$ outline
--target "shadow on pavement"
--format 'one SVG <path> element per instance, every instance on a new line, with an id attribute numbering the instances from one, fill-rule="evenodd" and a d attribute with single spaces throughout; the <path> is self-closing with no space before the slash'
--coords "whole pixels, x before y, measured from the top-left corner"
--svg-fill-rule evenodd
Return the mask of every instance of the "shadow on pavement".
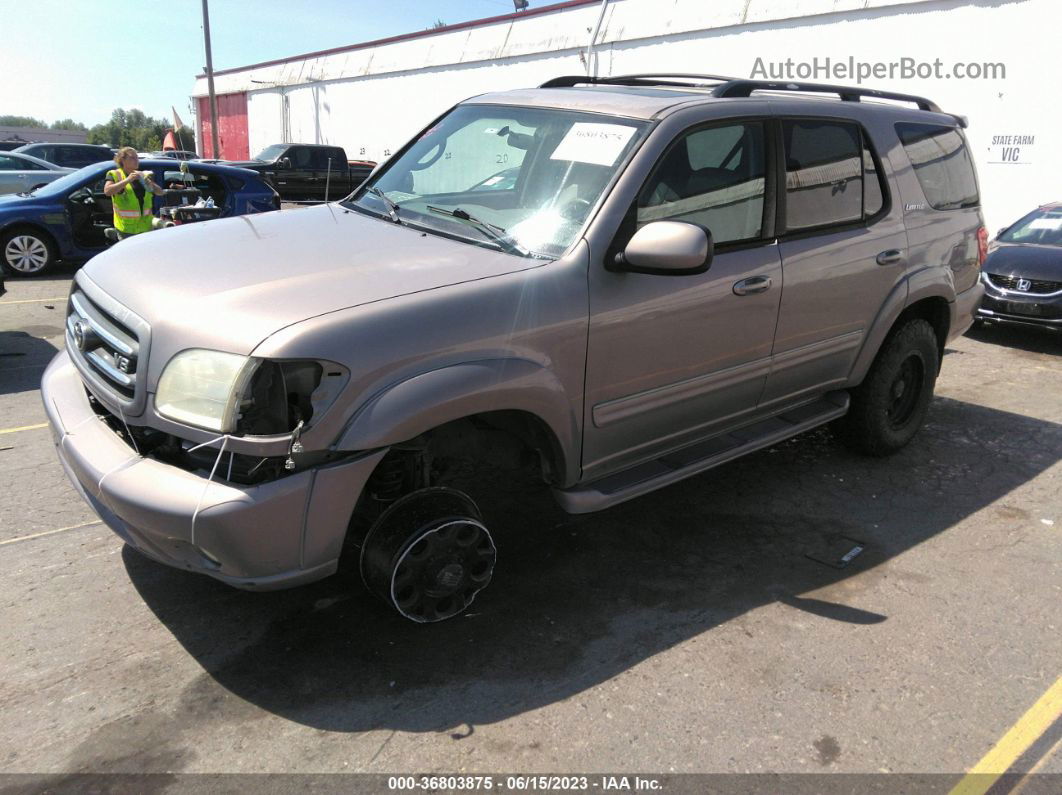
<path id="1" fill-rule="evenodd" d="M 33 326 L 18 330 L 0 330 L 0 395 L 31 391 L 39 389 L 44 368 L 59 350 L 44 337 L 62 337 L 63 307 L 57 305 L 55 324 Z"/>
<path id="2" fill-rule="evenodd" d="M 911 589 L 924 588 L 931 577 L 890 568 L 890 561 L 1012 492 L 1054 464 L 1062 447 L 1062 426 L 938 397 L 922 435 L 891 459 L 865 459 L 848 454 L 823 429 L 603 513 L 573 518 L 558 510 L 543 487 L 492 484 L 493 497 L 482 502 L 500 550 L 494 581 L 464 615 L 440 624 L 419 626 L 404 621 L 366 593 L 352 573 L 288 592 L 251 594 L 153 563 L 126 547 L 123 557 L 130 579 L 150 608 L 204 670 L 182 692 L 180 709 L 191 724 L 214 711 L 218 720 L 236 720 L 220 706 L 219 685 L 252 705 L 298 723 L 330 731 L 451 731 L 456 740 L 480 726 L 563 700 L 762 605 L 779 602 L 824 620 L 845 621 L 860 633 L 890 617 L 840 603 L 852 589 L 828 587 L 862 572 L 869 584 L 883 576 L 903 577 Z M 806 557 L 810 549 L 852 537 L 866 546 L 847 568 L 835 569 Z"/>
<path id="3" fill-rule="evenodd" d="M 993 323 L 980 323 L 975 325 L 966 332 L 966 336 L 983 343 L 1007 346 L 1034 353 L 1057 355 L 1062 354 L 1062 330 L 1058 330 L 1031 326 L 1021 326 Z"/>

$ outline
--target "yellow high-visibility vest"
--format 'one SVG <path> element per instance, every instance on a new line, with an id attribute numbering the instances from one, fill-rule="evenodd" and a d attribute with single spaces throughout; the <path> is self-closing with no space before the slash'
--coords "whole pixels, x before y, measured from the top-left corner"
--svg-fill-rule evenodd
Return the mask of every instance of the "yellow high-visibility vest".
<path id="1" fill-rule="evenodd" d="M 136 234 L 152 230 L 152 214 L 153 194 L 146 188 L 142 207 L 130 182 L 118 193 L 111 197 L 113 210 L 113 223 L 115 228 L 124 234 Z M 116 184 L 127 177 L 123 169 L 118 168 L 107 172 L 107 178 Z"/>

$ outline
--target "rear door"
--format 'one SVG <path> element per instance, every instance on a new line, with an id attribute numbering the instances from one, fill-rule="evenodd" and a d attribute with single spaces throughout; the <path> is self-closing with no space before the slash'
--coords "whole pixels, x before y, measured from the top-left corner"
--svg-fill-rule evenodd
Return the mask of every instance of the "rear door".
<path id="1" fill-rule="evenodd" d="M 287 176 L 291 194 L 295 198 L 302 201 L 312 200 L 320 198 L 319 193 L 323 194 L 323 188 L 318 189 L 317 184 L 316 167 L 318 163 L 316 157 L 317 149 L 306 146 L 293 146 L 288 154 L 292 167 Z"/>
<path id="2" fill-rule="evenodd" d="M 768 162 L 770 122 L 754 120 L 707 123 L 685 130 L 666 149 L 641 190 L 612 246 L 621 251 L 636 229 L 657 220 L 689 221 L 709 228 L 716 243 L 715 256 L 705 274 L 669 276 L 614 272 L 597 265 L 590 270 L 590 316 L 584 428 L 584 477 L 593 478 L 653 457 L 754 411 L 766 380 L 781 290 L 781 263 L 773 237 L 773 203 L 767 200 L 773 178 Z"/>
<path id="3" fill-rule="evenodd" d="M 780 248 L 784 284 L 770 372 L 761 403 L 765 407 L 799 400 L 845 384 L 865 336 L 889 294 L 904 279 L 907 241 L 900 204 L 894 201 L 872 141 L 861 125 L 849 119 L 817 118 L 785 118 L 781 125 L 785 188 L 780 197 Z"/>
<path id="4" fill-rule="evenodd" d="M 335 147 L 323 147 L 314 150 L 315 177 L 314 188 L 314 198 L 322 200 L 328 199 L 333 200 L 344 197 L 350 190 L 348 174 L 348 169 L 343 149 Z"/>

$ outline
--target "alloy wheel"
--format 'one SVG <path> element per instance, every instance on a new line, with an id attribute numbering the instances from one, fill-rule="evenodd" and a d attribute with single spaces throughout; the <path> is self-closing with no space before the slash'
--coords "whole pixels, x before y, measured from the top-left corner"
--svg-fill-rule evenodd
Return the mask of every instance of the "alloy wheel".
<path id="1" fill-rule="evenodd" d="M 9 240 L 4 250 L 5 262 L 14 270 L 23 274 L 34 274 L 44 269 L 48 263 L 49 253 L 47 246 L 40 238 L 32 235 L 16 235 Z"/>

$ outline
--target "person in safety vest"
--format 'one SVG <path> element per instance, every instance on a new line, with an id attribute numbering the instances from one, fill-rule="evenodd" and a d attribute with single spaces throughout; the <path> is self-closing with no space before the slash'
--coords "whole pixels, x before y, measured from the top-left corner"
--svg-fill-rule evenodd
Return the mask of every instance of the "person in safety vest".
<path id="1" fill-rule="evenodd" d="M 151 230 L 153 218 L 152 210 L 153 194 L 162 194 L 163 190 L 152 178 L 149 172 L 138 171 L 139 163 L 138 153 L 131 147 L 127 146 L 119 149 L 115 157 L 117 168 L 107 172 L 104 188 L 104 194 L 112 199 L 113 211 L 113 224 L 119 239 Z"/>

